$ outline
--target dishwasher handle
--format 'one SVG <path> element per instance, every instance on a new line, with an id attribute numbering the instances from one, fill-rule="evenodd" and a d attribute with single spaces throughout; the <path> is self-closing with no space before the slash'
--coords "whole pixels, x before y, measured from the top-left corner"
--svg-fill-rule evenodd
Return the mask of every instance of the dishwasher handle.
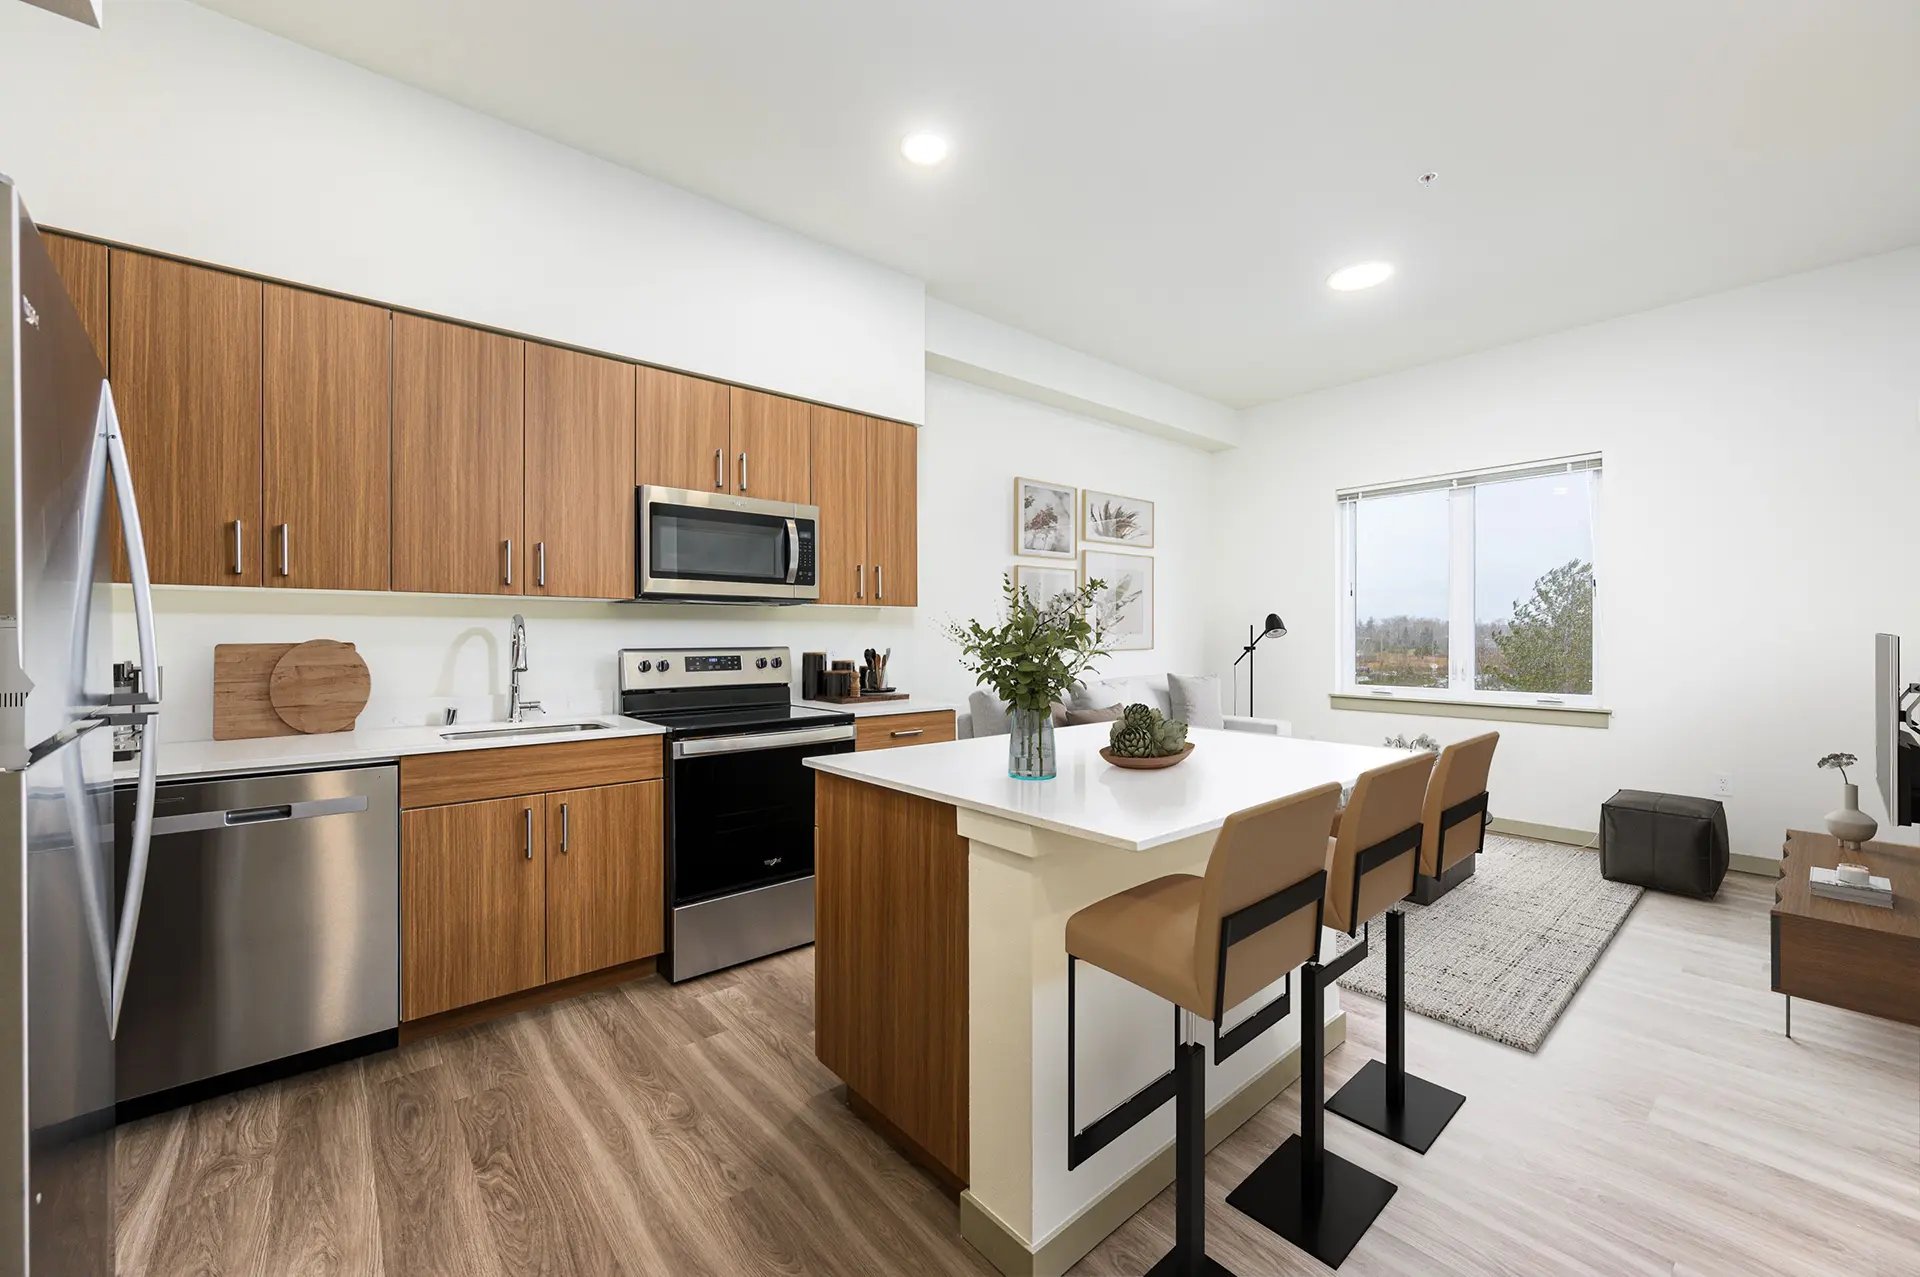
<path id="1" fill-rule="evenodd" d="M 367 795 L 344 796 L 249 808 L 218 810 L 155 818 L 152 824 L 152 832 L 155 837 L 166 835 L 314 818 L 322 816 L 363 812 L 370 808 Z"/>

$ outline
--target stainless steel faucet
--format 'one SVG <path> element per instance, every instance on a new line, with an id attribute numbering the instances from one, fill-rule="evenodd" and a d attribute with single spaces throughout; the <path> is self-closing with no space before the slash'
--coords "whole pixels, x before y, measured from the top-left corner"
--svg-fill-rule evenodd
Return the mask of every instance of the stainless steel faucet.
<path id="1" fill-rule="evenodd" d="M 529 670 L 527 640 L 524 618 L 521 614 L 514 614 L 511 620 L 510 641 L 511 660 L 510 693 L 507 721 L 514 723 L 524 721 L 526 712 L 530 710 L 545 712 L 540 702 L 523 700 L 520 685 L 520 676 Z"/>

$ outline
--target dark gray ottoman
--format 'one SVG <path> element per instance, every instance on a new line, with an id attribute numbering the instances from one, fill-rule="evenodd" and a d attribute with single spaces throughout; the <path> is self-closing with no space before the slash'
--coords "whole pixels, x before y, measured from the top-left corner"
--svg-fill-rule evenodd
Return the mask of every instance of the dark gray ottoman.
<path id="1" fill-rule="evenodd" d="M 1712 898 L 1721 884 L 1729 865 L 1729 839 L 1724 809 L 1718 800 L 1621 789 L 1603 805 L 1599 839 L 1601 869 L 1603 878 L 1700 898 Z"/>

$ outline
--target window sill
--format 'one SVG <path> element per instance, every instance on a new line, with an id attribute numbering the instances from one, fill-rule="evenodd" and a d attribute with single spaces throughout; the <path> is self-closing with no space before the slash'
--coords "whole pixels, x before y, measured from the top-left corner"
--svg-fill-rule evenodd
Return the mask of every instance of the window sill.
<path id="1" fill-rule="evenodd" d="M 1334 693 L 1329 696 L 1330 707 L 1336 710 L 1437 717 L 1449 717 L 1549 724 L 1563 726 L 1604 729 L 1610 726 L 1611 710 L 1601 708 L 1531 706 L 1453 699 L 1401 696 L 1395 697 Z"/>

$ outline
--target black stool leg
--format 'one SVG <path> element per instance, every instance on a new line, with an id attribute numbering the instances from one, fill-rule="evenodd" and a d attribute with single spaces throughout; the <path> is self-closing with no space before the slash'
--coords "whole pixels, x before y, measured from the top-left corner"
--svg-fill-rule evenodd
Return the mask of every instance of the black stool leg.
<path id="1" fill-rule="evenodd" d="M 1199 1041 L 1182 1041 L 1176 1045 L 1175 1247 L 1150 1270 L 1149 1277 L 1234 1277 L 1230 1270 L 1205 1255 L 1205 1103 L 1206 1049 Z"/>
<path id="2" fill-rule="evenodd" d="M 1387 911 L 1388 946 L 1387 971 L 1386 1062 L 1368 1061 L 1328 1103 L 1326 1109 L 1424 1155 L 1465 1101 L 1462 1095 L 1407 1073 L 1405 1062 L 1405 918 L 1399 910 Z"/>
<path id="3" fill-rule="evenodd" d="M 1301 1084 L 1301 1135 L 1290 1137 L 1227 1197 L 1231 1205 L 1331 1268 L 1338 1268 L 1397 1191 L 1395 1185 L 1324 1149 L 1324 970 L 1316 960 L 1302 967 Z"/>

